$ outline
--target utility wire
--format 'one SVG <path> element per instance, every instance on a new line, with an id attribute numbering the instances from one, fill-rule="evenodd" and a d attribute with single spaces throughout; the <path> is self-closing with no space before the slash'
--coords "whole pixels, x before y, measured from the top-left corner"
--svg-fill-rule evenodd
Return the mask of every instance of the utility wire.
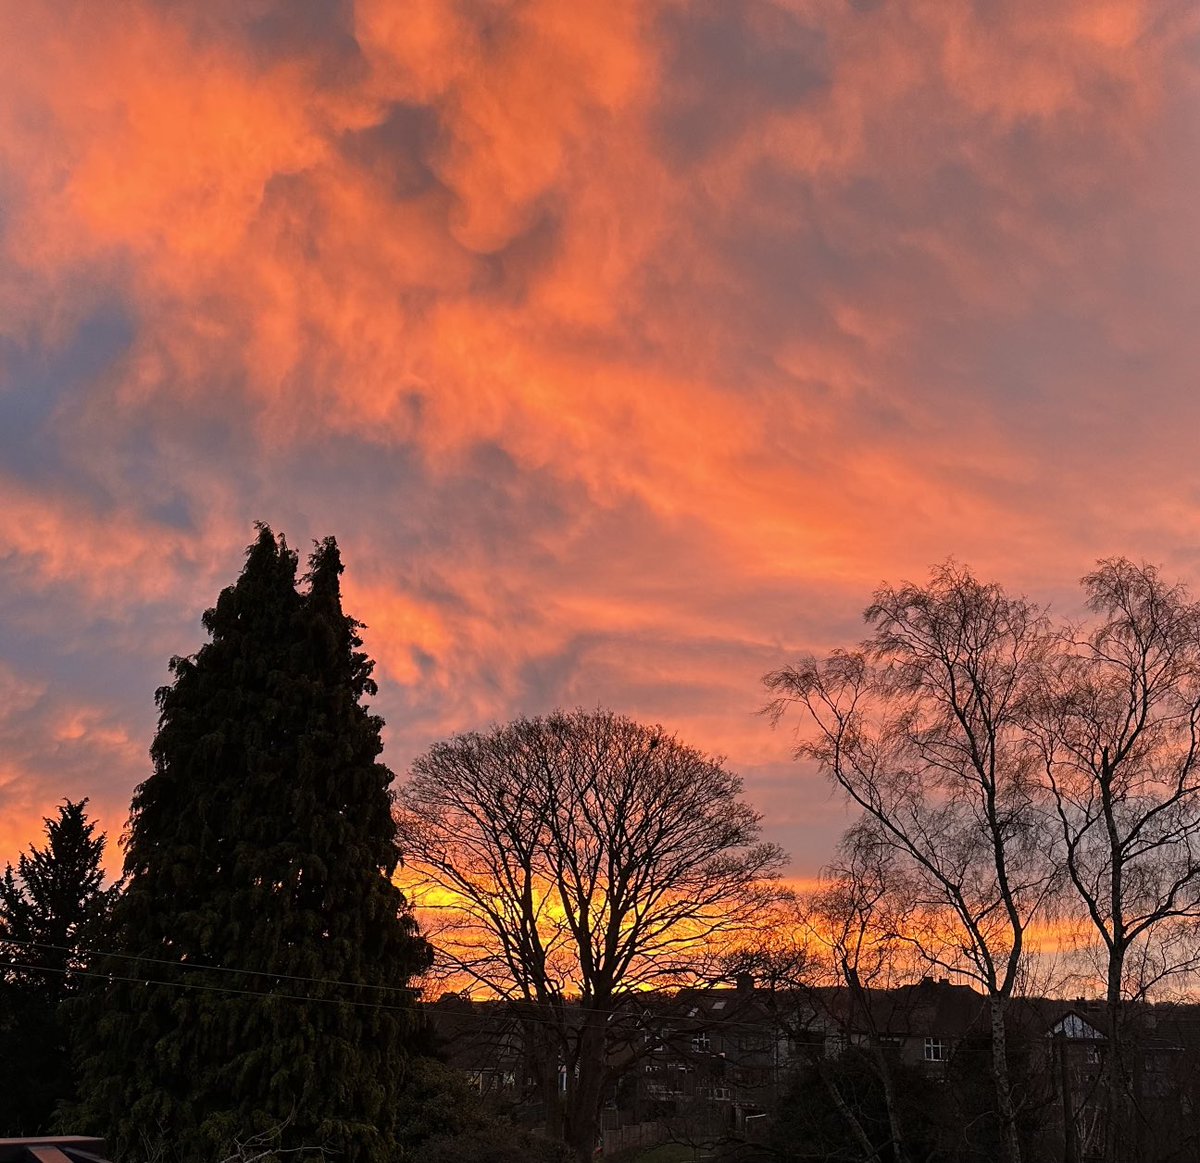
<path id="1" fill-rule="evenodd" d="M 401 992 L 415 995 L 421 992 L 420 987 L 365 984 L 347 980 L 322 978 L 280 973 L 268 970 L 253 970 L 130 954 L 80 946 L 70 947 L 8 937 L 0 937 L 0 946 L 7 944 L 78 955 L 113 958 L 181 968 L 263 977 L 314 984 L 340 986 L 389 992 Z"/>
<path id="2" fill-rule="evenodd" d="M 64 969 L 13 961 L 0 963 L 3 967 L 22 969 L 29 971 L 54 973 L 64 976 L 83 976 L 111 982 L 118 981 L 144 986 L 163 986 L 188 990 L 196 990 L 230 995 L 346 1005 L 382 1010 L 391 1010 L 412 1013 L 412 1007 L 371 1001 L 357 1001 L 341 998 L 327 998 L 301 994 L 291 994 L 265 990 L 251 990 L 181 981 L 172 981 L 107 973 L 99 971 L 78 969 Z"/>
<path id="3" fill-rule="evenodd" d="M 324 986 L 338 986 L 387 992 L 401 992 L 418 997 L 423 991 L 420 987 L 361 984 L 355 981 L 278 973 L 268 970 L 253 970 L 220 966 L 190 961 L 182 961 L 139 955 L 119 953 L 114 951 L 82 946 L 71 947 L 14 938 L 0 938 L 0 945 L 9 944 L 42 950 L 120 959 L 186 969 L 204 970 Z M 735 1023 L 717 1018 L 708 1019 L 686 1015 L 675 1015 L 672 1020 L 682 1021 L 689 1020 L 708 1024 L 713 1020 L 727 1026 Z M 284 996 L 270 991 L 247 991 L 260 992 L 267 996 Z M 142 980 L 139 978 L 114 978 L 114 980 Z M 499 998 L 498 1001 L 512 1001 L 512 998 Z M 42 968 L 26 964 L 25 968 Z M 85 972 L 82 970 L 70 970 L 69 972 Z M 47 971 L 57 971 L 48 966 Z"/>
<path id="4" fill-rule="evenodd" d="M 269 990 L 255 990 L 109 973 L 96 970 L 68 969 L 15 961 L 2 961 L 0 967 L 70 976 L 81 976 L 112 982 L 122 982 L 146 987 L 159 986 L 240 996 L 346 1005 L 379 1010 L 412 1013 L 412 1006 L 280 992 Z M 763 1023 L 708 1016 L 669 1014 L 653 1015 L 652 1021 L 672 1026 L 690 1022 L 704 1030 L 730 1030 L 743 1029 L 763 1032 Z M 247 970 L 227 970 L 236 973 L 249 973 L 257 976 L 355 988 L 398 989 L 403 987 L 384 987 L 361 986 L 351 982 L 273 974 Z M 496 1022 L 494 1014 L 472 1010 L 457 1010 L 448 1015 L 456 1021 L 464 1019 L 481 1022 Z M 521 1023 L 559 1027 L 560 1022 L 529 1013 L 503 1015 Z M 2 938 L 0 944 L 18 944 L 64 951 L 64 947 Z M 203 968 L 193 964 L 148 958 L 133 958 L 166 965 Z M 420 993 L 419 987 L 404 987 L 414 993 Z M 426 1002 L 423 1007 L 431 1010 L 436 1003 Z M 132 956 L 100 953 L 101 956 Z"/>

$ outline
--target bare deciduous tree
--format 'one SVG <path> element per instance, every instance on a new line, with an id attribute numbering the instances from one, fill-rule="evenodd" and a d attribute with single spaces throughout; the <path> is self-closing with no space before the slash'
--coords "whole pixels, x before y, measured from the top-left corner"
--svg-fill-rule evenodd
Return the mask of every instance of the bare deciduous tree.
<path id="1" fill-rule="evenodd" d="M 1108 1092 L 1109 1126 L 1106 1147 L 1108 1159 L 1132 1158 L 1137 1152 L 1135 1106 L 1126 1042 L 1126 1005 L 1166 978 L 1197 965 L 1192 920 L 1200 915 L 1200 609 L 1181 585 L 1166 585 L 1155 567 L 1111 558 L 1082 580 L 1096 622 L 1091 626 L 1065 628 L 1037 722 L 1046 782 L 1059 831 L 1065 867 L 1086 918 L 1099 941 L 1109 1020 L 1109 1048 L 1101 1078 Z"/>
<path id="2" fill-rule="evenodd" d="M 741 800 L 742 781 L 722 765 L 663 731 L 608 712 L 579 711 L 529 718 L 439 744 L 417 760 L 399 796 L 400 825 L 416 904 L 438 909 L 447 920 L 433 937 L 445 956 L 492 994 L 521 1001 L 555 1068 L 547 1071 L 548 1106 L 553 1108 L 560 1061 L 565 1082 L 563 1136 L 582 1160 L 592 1158 L 600 1109 L 615 1068 L 609 1053 L 613 1037 L 628 1037 L 627 1022 L 613 1020 L 630 992 L 647 986 L 679 984 L 697 977 L 703 952 L 751 923 L 784 859 L 779 848 L 759 841 L 759 816 Z"/>
<path id="3" fill-rule="evenodd" d="M 847 992 L 846 1027 L 862 1029 L 869 1057 L 882 1090 L 890 1135 L 890 1154 L 897 1163 L 908 1163 L 909 1156 L 897 1099 L 891 1062 L 872 999 L 873 990 L 897 985 L 897 973 L 904 961 L 897 933 L 894 854 L 889 846 L 872 843 L 874 831 L 870 826 L 851 830 L 843 842 L 839 859 L 823 872 L 821 884 L 804 905 L 805 927 L 813 942 L 824 946 L 833 972 Z"/>
<path id="4" fill-rule="evenodd" d="M 897 855 L 912 903 L 907 935 L 920 942 L 926 958 L 976 982 L 990 1000 L 993 1074 L 1004 1155 L 1012 1163 L 1020 1158 L 1006 1048 L 1005 1014 L 1019 978 L 1029 928 L 1051 893 L 1055 877 L 1047 856 L 1045 814 L 1038 809 L 1037 769 L 1030 757 L 1025 723 L 1055 639 L 1043 610 L 949 563 L 935 569 L 927 585 L 881 588 L 864 615 L 872 633 L 859 652 L 838 651 L 823 661 L 810 658 L 767 675 L 765 682 L 775 697 L 767 708 L 776 721 L 794 704 L 804 710 L 810 729 L 801 733 L 797 756 L 815 759 L 864 812 L 874 836 Z"/>

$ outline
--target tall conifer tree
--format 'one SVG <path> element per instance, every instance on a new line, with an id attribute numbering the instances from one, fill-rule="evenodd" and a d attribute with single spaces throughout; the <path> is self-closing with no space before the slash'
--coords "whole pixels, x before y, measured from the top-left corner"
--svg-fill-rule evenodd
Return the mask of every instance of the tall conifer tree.
<path id="1" fill-rule="evenodd" d="M 0 1135 L 35 1135 L 49 1133 L 57 1106 L 74 1098 L 74 1077 L 69 1054 L 67 1020 L 63 1003 L 74 996 L 92 957 L 92 946 L 104 943 L 107 917 L 119 888 L 105 885 L 101 865 L 107 837 L 95 834 L 95 823 L 86 818 L 87 799 L 62 803 L 55 818 L 45 818 L 46 846 L 31 846 L 0 876 Z"/>
<path id="2" fill-rule="evenodd" d="M 295 553 L 263 525 L 241 575 L 202 619 L 211 639 L 194 657 L 171 660 L 174 682 L 157 693 L 161 721 L 151 751 L 155 769 L 132 800 L 126 860 L 128 888 L 116 911 L 112 978 L 92 999 L 98 1019 L 88 1039 L 82 1121 L 109 1134 L 112 1149 L 125 1156 L 141 1154 L 149 1138 L 183 1163 L 221 1159 L 252 1138 L 280 1149 L 335 1152 L 348 1163 L 389 1159 L 415 1020 L 408 982 L 428 964 L 429 952 L 390 876 L 399 862 L 386 767 L 379 762 L 381 722 L 362 703 L 376 691 L 356 623 L 341 610 L 339 549 L 329 538 L 313 553 L 306 591 L 297 592 Z"/>

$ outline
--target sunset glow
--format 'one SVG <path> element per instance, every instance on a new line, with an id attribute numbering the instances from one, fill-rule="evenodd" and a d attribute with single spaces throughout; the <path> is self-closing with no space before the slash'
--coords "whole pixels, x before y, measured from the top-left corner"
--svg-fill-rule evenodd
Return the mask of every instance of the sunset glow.
<path id="1" fill-rule="evenodd" d="M 860 612 L 880 581 L 916 578 L 949 556 L 1069 614 L 1080 577 L 1100 555 L 1146 558 L 1200 589 L 1199 333 L 1200 11 L 1131 0 L 912 1 L 467 0 L 19 2 L 0 0 L 0 736 L 0 865 L 35 835 L 56 801 L 85 796 L 114 840 L 142 778 L 168 658 L 200 646 L 200 613 L 235 576 L 259 518 L 299 548 L 332 533 L 343 547 L 346 608 L 366 623 L 393 770 L 445 735 L 560 706 L 611 707 L 726 757 L 801 879 L 828 860 L 847 813 L 817 773 L 791 761 L 792 739 L 759 716 L 765 671 L 861 637 Z"/>

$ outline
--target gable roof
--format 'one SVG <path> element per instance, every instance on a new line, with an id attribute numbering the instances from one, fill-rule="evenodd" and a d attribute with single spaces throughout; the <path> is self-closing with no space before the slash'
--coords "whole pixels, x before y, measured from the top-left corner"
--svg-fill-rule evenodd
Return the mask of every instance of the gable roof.
<path id="1" fill-rule="evenodd" d="M 1072 1009 L 1062 1016 L 1058 1021 L 1054 1022 L 1046 1032 L 1046 1037 L 1062 1037 L 1074 1040 L 1107 1040 L 1106 1035 L 1095 1025 L 1080 1015 L 1076 1010 Z"/>

